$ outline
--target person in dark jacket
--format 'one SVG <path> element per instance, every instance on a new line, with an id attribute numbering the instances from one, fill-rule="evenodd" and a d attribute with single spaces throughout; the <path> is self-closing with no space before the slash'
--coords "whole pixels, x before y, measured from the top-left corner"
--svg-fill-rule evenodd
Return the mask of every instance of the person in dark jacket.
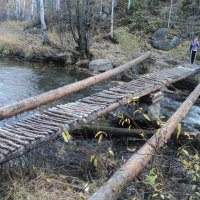
<path id="1" fill-rule="evenodd" d="M 190 64 L 193 64 L 196 54 L 197 50 L 199 46 L 198 36 L 195 36 L 190 46 Z"/>

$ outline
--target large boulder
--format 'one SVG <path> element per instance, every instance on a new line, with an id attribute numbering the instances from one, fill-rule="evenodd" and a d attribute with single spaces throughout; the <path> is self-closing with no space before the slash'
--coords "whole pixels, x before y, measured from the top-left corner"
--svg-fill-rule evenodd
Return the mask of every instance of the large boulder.
<path id="1" fill-rule="evenodd" d="M 111 61 L 107 59 L 98 59 L 96 60 L 92 60 L 89 64 L 89 68 L 92 72 L 97 73 L 99 73 L 104 72 L 108 70 L 113 69 L 113 66 Z"/>
<path id="2" fill-rule="evenodd" d="M 153 34 L 152 38 L 151 43 L 154 48 L 166 51 L 168 51 L 179 45 L 181 41 L 179 37 L 171 35 L 166 28 L 162 28 L 158 30 Z"/>

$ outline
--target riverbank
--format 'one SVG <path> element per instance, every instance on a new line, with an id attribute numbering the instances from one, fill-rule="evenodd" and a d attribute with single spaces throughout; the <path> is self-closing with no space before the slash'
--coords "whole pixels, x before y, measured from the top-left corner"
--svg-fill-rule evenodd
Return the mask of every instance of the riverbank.
<path id="1" fill-rule="evenodd" d="M 67 49 L 61 49 L 60 39 L 58 33 L 53 29 L 49 30 L 50 45 L 42 45 L 42 36 L 39 29 L 34 27 L 32 28 L 27 28 L 30 22 L 10 21 L 0 22 L 0 56 L 5 57 L 16 58 L 20 60 L 26 60 L 34 62 L 37 61 L 49 62 L 62 63 L 66 65 L 72 65 L 79 62 L 79 53 L 75 50 L 75 46 L 76 46 L 70 33 L 65 32 L 65 36 L 67 39 Z M 114 65 L 118 66 L 136 57 L 142 53 L 148 50 L 152 51 L 154 55 L 154 59 L 163 60 L 172 58 L 170 59 L 178 60 L 182 62 L 187 62 L 189 56 L 187 51 L 189 43 L 189 41 L 183 41 L 179 46 L 175 48 L 170 51 L 166 52 L 154 49 L 150 44 L 149 39 L 150 35 L 141 35 L 141 33 L 136 31 L 134 35 L 131 34 L 127 28 L 121 27 L 116 27 L 115 32 L 116 37 L 118 44 L 111 42 L 107 37 L 107 33 L 103 31 L 94 36 L 91 43 L 90 51 L 93 57 L 92 59 L 98 59 L 102 58 L 111 60 Z M 142 43 L 139 41 L 143 41 Z"/>

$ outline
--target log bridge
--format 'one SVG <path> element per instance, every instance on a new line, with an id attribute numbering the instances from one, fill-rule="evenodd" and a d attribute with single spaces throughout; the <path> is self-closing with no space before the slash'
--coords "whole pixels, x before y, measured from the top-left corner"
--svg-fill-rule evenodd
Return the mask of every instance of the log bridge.
<path id="1" fill-rule="evenodd" d="M 86 123 L 90 122 L 119 107 L 127 104 L 127 99 L 134 97 L 142 97 L 151 93 L 157 91 L 166 86 L 200 72 L 200 66 L 194 65 L 185 65 L 184 66 L 180 66 L 171 69 L 167 69 L 157 72 L 144 75 L 135 80 L 123 84 L 100 92 L 73 102 L 56 106 L 43 111 L 39 114 L 35 114 L 29 118 L 13 124 L 5 124 L 0 130 L 0 165 L 1 165 L 32 150 L 33 149 L 38 147 L 42 144 L 46 143 L 55 139 L 59 136 L 64 128 L 70 132 L 81 127 Z"/>

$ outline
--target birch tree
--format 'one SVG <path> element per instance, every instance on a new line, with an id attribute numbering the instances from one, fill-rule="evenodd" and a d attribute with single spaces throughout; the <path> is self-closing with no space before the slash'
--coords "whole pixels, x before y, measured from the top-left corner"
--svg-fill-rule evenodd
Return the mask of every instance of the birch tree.
<path id="1" fill-rule="evenodd" d="M 6 0 L 6 12 L 7 20 L 11 19 L 10 18 L 10 13 L 9 0 Z"/>
<path id="2" fill-rule="evenodd" d="M 55 9 L 56 11 L 60 11 L 60 0 L 56 0 L 55 3 Z"/>
<path id="3" fill-rule="evenodd" d="M 24 0 L 23 7 L 23 9 L 22 18 L 25 19 L 25 14 L 26 4 L 26 0 Z"/>
<path id="4" fill-rule="evenodd" d="M 171 27 L 170 26 L 170 23 L 172 10 L 173 4 L 173 0 L 170 0 L 170 6 L 169 15 L 167 28 Z"/>
<path id="5" fill-rule="evenodd" d="M 20 0 L 15 0 L 15 16 L 17 20 L 19 20 L 20 14 Z"/>
<path id="6" fill-rule="evenodd" d="M 103 5 L 103 0 L 100 0 L 100 18 L 102 18 Z"/>
<path id="7" fill-rule="evenodd" d="M 48 34 L 47 29 L 47 27 L 45 21 L 44 5 L 44 1 L 42 0 L 40 0 L 40 18 L 41 26 L 43 37 L 43 44 L 48 44 L 49 42 Z"/>
<path id="8" fill-rule="evenodd" d="M 114 30 L 114 12 L 115 0 L 112 0 L 111 13 L 111 24 L 110 31 L 109 35 L 112 40 L 114 36 L 114 35 L 113 31 L 114 33 L 113 28 Z"/>
<path id="9" fill-rule="evenodd" d="M 128 5 L 127 9 L 128 13 L 130 12 L 131 8 L 132 0 L 128 0 Z"/>
<path id="10" fill-rule="evenodd" d="M 37 7 L 36 0 L 31 0 L 31 20 L 34 20 L 36 15 L 35 12 L 36 14 Z"/>

